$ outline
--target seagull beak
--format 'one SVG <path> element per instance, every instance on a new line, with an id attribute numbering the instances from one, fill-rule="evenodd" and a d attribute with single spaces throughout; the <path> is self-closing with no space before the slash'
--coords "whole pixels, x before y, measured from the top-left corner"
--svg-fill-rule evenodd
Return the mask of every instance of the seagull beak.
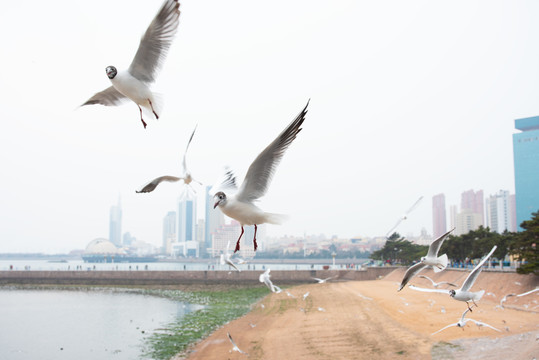
<path id="1" fill-rule="evenodd" d="M 217 201 L 217 203 L 216 201 L 213 208 L 215 209 L 219 204 L 219 201 Z"/>

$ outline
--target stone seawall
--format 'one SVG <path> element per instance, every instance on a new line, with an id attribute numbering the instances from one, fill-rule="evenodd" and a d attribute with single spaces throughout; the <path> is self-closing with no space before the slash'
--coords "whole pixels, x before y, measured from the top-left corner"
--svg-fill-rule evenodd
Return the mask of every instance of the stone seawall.
<path id="1" fill-rule="evenodd" d="M 0 271 L 0 285 L 19 284 L 77 285 L 165 285 L 188 284 L 247 284 L 259 282 L 259 275 L 264 271 L 244 271 L 240 272 L 218 271 L 139 271 Z M 353 280 L 357 281 L 374 280 L 393 271 L 394 267 L 374 267 L 361 270 L 282 270 L 271 271 L 271 280 L 277 284 L 297 284 L 314 282 L 313 277 L 322 278 L 335 277 L 335 280 Z"/>

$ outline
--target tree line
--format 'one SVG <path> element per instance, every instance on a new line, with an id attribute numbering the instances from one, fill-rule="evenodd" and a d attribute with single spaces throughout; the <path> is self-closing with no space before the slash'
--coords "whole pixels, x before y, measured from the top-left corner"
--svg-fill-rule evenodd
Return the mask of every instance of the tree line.
<path id="1" fill-rule="evenodd" d="M 492 231 L 487 227 L 482 226 L 465 234 L 457 236 L 449 235 L 440 248 L 439 254 L 446 254 L 451 262 L 464 263 L 471 259 L 481 258 L 491 250 L 493 246 L 497 244 L 497 248 L 492 257 L 501 261 L 508 255 L 514 256 L 514 260 L 522 262 L 516 272 L 523 273 L 533 273 L 539 276 L 539 258 L 537 244 L 539 237 L 539 211 L 532 214 L 532 219 L 522 222 L 520 226 L 524 230 L 519 232 L 505 232 L 501 234 Z M 370 259 L 387 261 L 410 265 L 426 255 L 428 246 L 414 244 L 403 238 L 396 231 L 388 239 L 383 248 L 372 253 Z"/>

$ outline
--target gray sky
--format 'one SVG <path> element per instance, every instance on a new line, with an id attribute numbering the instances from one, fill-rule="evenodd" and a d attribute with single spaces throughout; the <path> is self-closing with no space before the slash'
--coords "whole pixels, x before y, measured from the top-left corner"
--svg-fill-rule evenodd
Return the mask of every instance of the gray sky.
<path id="1" fill-rule="evenodd" d="M 431 197 L 445 192 L 447 205 L 459 204 L 462 191 L 483 189 L 486 197 L 503 188 L 514 192 L 512 141 L 515 118 L 539 115 L 539 37 L 539 2 L 529 1 L 283 1 L 182 1 L 179 29 L 164 66 L 152 89 L 164 95 L 165 106 L 159 121 L 148 119 L 148 129 L 143 130 L 136 105 L 130 102 L 118 107 L 78 106 L 95 93 L 111 85 L 104 72 L 107 65 L 127 68 L 136 52 L 139 40 L 161 5 L 161 1 L 30 1 L 5 3 L 0 12 L 0 31 L 3 35 L 1 94 L 3 119 L 0 134 L 1 187 L 4 191 L 0 205 L 0 252 L 23 251 L 59 252 L 83 247 L 95 237 L 108 237 L 109 208 L 122 196 L 124 230 L 140 239 L 160 246 L 163 216 L 175 207 L 181 185 L 166 183 L 150 194 L 135 194 L 135 190 L 156 176 L 178 174 L 185 145 L 195 124 L 199 126 L 189 151 L 188 164 L 195 178 L 212 185 L 226 164 L 235 169 L 241 179 L 253 159 L 295 117 L 310 97 L 311 102 L 303 130 L 285 155 L 261 207 L 267 211 L 289 214 L 290 220 L 281 226 L 268 225 L 267 235 L 335 234 L 341 237 L 385 235 L 402 213 L 422 194 L 425 200 L 396 231 L 418 235 L 423 226 L 432 234 Z"/>

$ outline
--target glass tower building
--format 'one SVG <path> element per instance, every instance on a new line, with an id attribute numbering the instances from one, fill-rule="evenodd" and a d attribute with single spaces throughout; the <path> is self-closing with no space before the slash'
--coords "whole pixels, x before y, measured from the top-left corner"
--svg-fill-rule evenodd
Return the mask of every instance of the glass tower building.
<path id="1" fill-rule="evenodd" d="M 523 221 L 530 220 L 532 213 L 539 211 L 539 116 L 519 119 L 515 119 L 515 128 L 521 132 L 513 134 L 514 175 L 515 181 L 516 216 L 517 220 L 518 230 L 522 230 L 520 225 Z"/>

